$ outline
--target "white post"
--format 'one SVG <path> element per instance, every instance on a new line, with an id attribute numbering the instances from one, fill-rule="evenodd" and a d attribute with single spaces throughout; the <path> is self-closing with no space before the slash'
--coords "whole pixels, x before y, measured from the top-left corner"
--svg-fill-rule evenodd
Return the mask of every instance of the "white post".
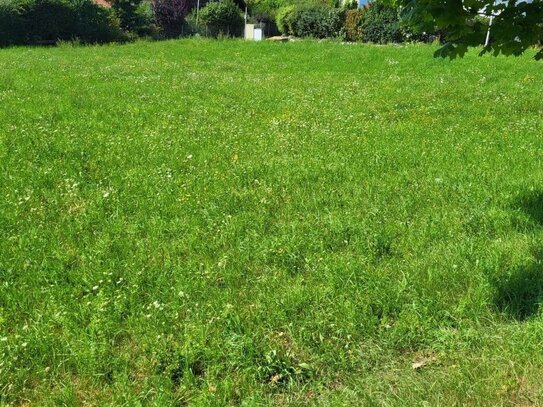
<path id="1" fill-rule="evenodd" d="M 484 46 L 487 47 L 489 46 L 490 40 L 490 36 L 491 28 L 493 21 L 494 16 L 492 15 L 491 14 L 489 25 L 486 36 L 486 38 Z"/>

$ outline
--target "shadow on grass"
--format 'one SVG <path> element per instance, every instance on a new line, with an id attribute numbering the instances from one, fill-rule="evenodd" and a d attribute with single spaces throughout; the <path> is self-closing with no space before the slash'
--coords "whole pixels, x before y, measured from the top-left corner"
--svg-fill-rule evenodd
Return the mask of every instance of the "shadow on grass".
<path id="1" fill-rule="evenodd" d="M 528 193 L 520 197 L 517 201 L 516 206 L 523 212 L 530 217 L 532 221 L 533 221 L 539 225 L 543 225 L 543 191 L 537 190 Z"/>
<path id="2" fill-rule="evenodd" d="M 494 282 L 495 290 L 495 304 L 500 311 L 508 315 L 515 320 L 522 321 L 534 316 L 538 313 L 543 302 L 543 248 L 533 251 L 534 261 L 526 266 L 514 270 L 509 274 L 505 276 L 498 276 Z M 519 210 L 531 220 L 531 225 L 524 225 L 523 230 L 532 230 L 532 227 L 540 228 L 543 224 L 543 191 L 539 190 L 529 192 L 519 197 L 515 204 L 515 209 Z"/>
<path id="3" fill-rule="evenodd" d="M 495 298 L 495 304 L 500 311 L 519 321 L 523 321 L 537 314 L 543 301 L 543 269 L 540 264 L 535 263 L 527 267 L 516 270 L 507 277 L 501 277 L 495 284 L 496 291 Z"/>
<path id="4" fill-rule="evenodd" d="M 494 284 L 496 291 L 495 304 L 500 311 L 519 321 L 523 321 L 536 315 L 539 311 L 540 307 L 543 303 L 543 251 L 537 249 L 534 253 L 534 261 L 527 266 L 516 269 L 510 274 L 498 276 Z M 515 208 L 520 210 L 523 213 L 533 222 L 532 227 L 540 228 L 543 224 L 543 191 L 538 190 L 526 193 L 519 198 L 515 204 Z M 530 230 L 530 226 L 528 228 L 524 230 Z"/>

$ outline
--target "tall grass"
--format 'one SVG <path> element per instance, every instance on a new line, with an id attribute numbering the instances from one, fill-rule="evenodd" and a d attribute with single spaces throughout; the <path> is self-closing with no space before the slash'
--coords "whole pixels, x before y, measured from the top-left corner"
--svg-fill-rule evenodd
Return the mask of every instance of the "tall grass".
<path id="1" fill-rule="evenodd" d="M 0 51 L 0 403 L 18 405 L 411 405 L 496 405 L 541 404 L 543 321 L 539 306 L 543 292 L 543 165 L 543 70 L 530 56 L 514 59 L 469 57 L 451 62 L 433 59 L 431 46 L 364 46 L 309 42 L 281 44 L 188 40 L 98 47 L 16 48 Z"/>

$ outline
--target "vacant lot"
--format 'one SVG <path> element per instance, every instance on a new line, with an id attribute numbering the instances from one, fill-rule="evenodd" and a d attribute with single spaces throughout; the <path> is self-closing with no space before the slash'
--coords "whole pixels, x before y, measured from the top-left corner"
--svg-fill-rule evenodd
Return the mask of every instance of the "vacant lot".
<path id="1" fill-rule="evenodd" d="M 543 403 L 543 316 L 538 307 L 543 298 L 543 65 L 526 56 L 519 59 L 476 57 L 451 62 L 432 58 L 433 46 L 379 47 L 309 42 L 272 44 L 231 41 L 174 41 L 120 46 L 0 50 L 0 404 L 49 405 L 335 405 L 535 405 Z"/>

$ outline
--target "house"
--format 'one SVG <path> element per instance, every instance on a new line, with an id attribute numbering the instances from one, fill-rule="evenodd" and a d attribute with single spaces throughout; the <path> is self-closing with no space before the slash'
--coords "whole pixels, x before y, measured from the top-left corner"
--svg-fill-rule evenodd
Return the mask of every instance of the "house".
<path id="1" fill-rule="evenodd" d="M 109 0 L 92 0 L 93 3 L 97 5 L 101 6 L 105 8 L 111 8 L 112 6 L 111 1 Z"/>

